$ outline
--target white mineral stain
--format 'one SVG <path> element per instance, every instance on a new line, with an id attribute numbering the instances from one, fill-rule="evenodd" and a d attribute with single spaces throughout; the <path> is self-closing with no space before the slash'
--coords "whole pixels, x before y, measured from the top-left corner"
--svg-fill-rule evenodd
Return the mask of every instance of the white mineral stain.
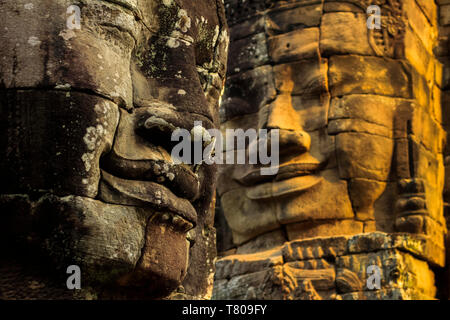
<path id="1" fill-rule="evenodd" d="M 91 184 L 91 185 L 88 186 L 87 189 L 90 194 L 95 194 L 97 191 L 96 186 Z"/>
<path id="2" fill-rule="evenodd" d="M 41 42 L 37 37 L 33 36 L 31 37 L 29 37 L 28 41 L 28 45 L 29 44 L 33 46 L 36 46 L 41 44 Z"/>
<path id="3" fill-rule="evenodd" d="M 180 19 L 177 23 L 177 27 L 179 27 L 182 32 L 186 33 L 191 26 L 191 20 L 189 16 L 188 18 L 187 11 L 183 9 L 182 9 L 178 12 L 178 16 Z"/>
<path id="4" fill-rule="evenodd" d="M 179 91 L 178 89 L 178 94 L 181 95 L 185 95 L 186 93 L 186 91 L 182 89 L 180 89 Z"/>
<path id="5" fill-rule="evenodd" d="M 67 84 L 57 84 L 55 87 L 55 89 L 62 90 L 70 90 L 71 86 L 69 83 L 65 83 Z"/>
<path id="6" fill-rule="evenodd" d="M 220 29 L 218 25 L 217 25 L 215 29 L 214 35 L 212 43 L 214 43 L 214 45 L 217 41 L 219 37 Z"/>
<path id="7" fill-rule="evenodd" d="M 24 8 L 27 10 L 32 10 L 34 7 L 33 3 L 28 3 L 24 5 Z"/>
<path id="8" fill-rule="evenodd" d="M 95 150 L 96 141 L 98 137 L 97 129 L 94 127 L 89 127 L 86 129 L 86 133 L 83 139 L 89 151 L 90 150 Z"/>
<path id="9" fill-rule="evenodd" d="M 74 35 L 76 35 L 74 31 L 70 29 L 66 29 L 62 31 L 59 34 L 63 39 L 67 41 L 74 37 L 76 36 Z"/>
<path id="10" fill-rule="evenodd" d="M 175 48 L 179 47 L 180 44 L 179 41 L 173 38 L 169 38 L 167 42 L 167 46 L 171 48 Z"/>
<path id="11" fill-rule="evenodd" d="M 81 158 L 85 166 L 85 167 L 86 172 L 89 172 L 91 168 L 90 159 L 90 154 L 88 153 L 84 153 Z"/>

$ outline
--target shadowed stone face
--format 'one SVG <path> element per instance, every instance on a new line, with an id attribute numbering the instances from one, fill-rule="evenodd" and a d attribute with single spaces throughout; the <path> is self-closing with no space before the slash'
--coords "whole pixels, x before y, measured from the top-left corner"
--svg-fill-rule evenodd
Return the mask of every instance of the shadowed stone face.
<path id="1" fill-rule="evenodd" d="M 277 176 L 260 176 L 258 166 L 250 165 L 224 166 L 221 170 L 218 187 L 222 207 L 233 234 L 234 243 L 240 245 L 261 236 L 261 243 L 255 240 L 253 250 L 293 240 L 321 236 L 349 235 L 378 230 L 388 232 L 407 232 L 437 235 L 435 239 L 441 246 L 444 229 L 442 210 L 443 167 L 442 154 L 444 135 L 441 125 L 439 100 L 435 103 L 425 82 L 432 83 L 434 78 L 424 71 L 425 66 L 415 58 L 416 34 L 406 27 L 403 14 L 410 9 L 403 9 L 400 2 L 379 1 L 383 14 L 381 31 L 367 29 L 366 2 L 354 0 L 352 4 L 328 1 L 324 3 L 306 3 L 295 1 L 252 1 L 250 5 L 235 0 L 227 3 L 231 42 L 227 82 L 222 107 L 222 128 L 263 128 L 280 130 L 280 166 Z M 432 48 L 436 40 L 436 31 L 431 31 L 423 38 L 425 49 Z"/>
<path id="2" fill-rule="evenodd" d="M 1 230 L 5 238 L 13 239 L 18 248 L 42 255 L 64 276 L 67 265 L 80 265 L 85 286 L 94 288 L 92 292 L 102 298 L 98 287 L 111 288 L 101 294 L 114 296 L 119 286 L 124 297 L 130 296 L 124 288 L 132 288 L 137 297 L 165 296 L 179 286 L 188 272 L 189 255 L 195 272 L 186 278 L 185 287 L 187 295 L 208 296 L 214 250 L 212 220 L 209 208 L 213 197 L 215 166 L 174 165 L 171 155 L 171 132 L 177 128 L 191 130 L 195 121 L 202 121 L 203 128 L 212 128 L 218 125 L 218 102 L 224 79 L 228 39 L 221 0 L 188 1 L 183 0 L 53 1 L 22 1 L 4 1 L 0 4 L 1 28 L 0 96 L 1 212 L 4 217 Z M 76 27 L 77 11 L 73 4 L 79 8 L 80 27 Z"/>

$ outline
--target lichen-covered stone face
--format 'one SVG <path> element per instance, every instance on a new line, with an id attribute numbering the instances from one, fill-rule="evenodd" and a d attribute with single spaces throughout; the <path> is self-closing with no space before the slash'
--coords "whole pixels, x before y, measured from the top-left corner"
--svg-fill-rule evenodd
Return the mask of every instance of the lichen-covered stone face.
<path id="1" fill-rule="evenodd" d="M 209 295 L 214 248 L 212 220 L 210 206 L 214 192 L 215 167 L 203 165 L 197 168 L 187 165 L 175 165 L 171 157 L 171 132 L 177 128 L 192 130 L 195 121 L 201 121 L 205 129 L 218 126 L 218 103 L 224 81 L 228 38 L 222 1 L 210 0 L 193 1 L 181 0 L 98 0 L 56 1 L 20 0 L 0 3 L 1 28 L 0 69 L 0 154 L 1 206 L 8 209 L 2 231 L 23 246 L 42 250 L 61 271 L 71 264 L 78 264 L 85 273 L 86 285 L 130 288 L 145 297 L 166 295 L 179 286 L 188 273 L 185 285 L 185 294 L 200 297 Z M 195 271 L 188 271 L 189 251 L 194 260 L 189 263 Z M 193 245 L 191 249 L 187 238 L 188 232 Z"/>
<path id="2" fill-rule="evenodd" d="M 274 246 L 286 241 L 321 236 L 349 235 L 372 231 L 425 233 L 442 246 L 445 227 L 442 211 L 443 165 L 442 154 L 445 134 L 440 124 L 440 101 L 429 94 L 436 86 L 433 74 L 426 71 L 433 63 L 425 66 L 414 58 L 418 30 L 405 29 L 404 13 L 413 14 L 416 7 L 403 6 L 401 1 L 378 1 L 390 28 L 384 33 L 367 29 L 367 1 L 307 3 L 296 1 L 249 1 L 231 0 L 226 2 L 231 38 L 228 75 L 221 113 L 223 129 L 280 129 L 280 166 L 276 176 L 260 176 L 258 165 L 226 165 L 221 168 L 218 187 L 222 207 L 232 232 L 235 245 L 241 245 L 271 231 Z M 419 36 L 426 50 L 433 47 L 437 37 L 435 30 Z"/>

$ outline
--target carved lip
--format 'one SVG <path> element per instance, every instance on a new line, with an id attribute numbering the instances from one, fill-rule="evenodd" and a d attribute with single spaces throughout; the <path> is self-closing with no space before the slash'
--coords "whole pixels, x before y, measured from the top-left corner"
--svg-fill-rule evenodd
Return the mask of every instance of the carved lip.
<path id="1" fill-rule="evenodd" d="M 300 192 L 307 190 L 322 182 L 323 178 L 317 173 L 323 168 L 324 164 L 314 159 L 310 159 L 306 162 L 291 162 L 279 166 L 276 176 L 262 175 L 260 169 L 250 171 L 240 177 L 235 178 L 242 184 L 248 186 L 246 193 L 247 197 L 253 200 L 275 198 Z"/>
<path id="2" fill-rule="evenodd" d="M 104 202 L 121 205 L 144 207 L 150 207 L 154 209 L 158 212 L 168 213 L 172 218 L 172 222 L 176 221 L 182 228 L 186 232 L 194 227 L 197 221 L 197 212 L 189 200 L 178 197 L 167 187 L 158 183 L 151 181 L 130 180 L 117 177 L 101 169 L 101 177 L 99 191 L 99 198 Z M 174 215 L 179 217 L 179 219 L 173 219 Z"/>
<path id="3" fill-rule="evenodd" d="M 296 193 L 304 191 L 309 189 L 323 181 L 323 177 L 315 175 L 308 175 L 304 176 L 299 176 L 289 179 L 278 181 L 263 183 L 247 189 L 246 194 L 248 198 L 254 200 L 275 198 Z"/>
<path id="4" fill-rule="evenodd" d="M 320 171 L 324 165 L 324 164 L 317 161 L 309 161 L 307 162 L 294 162 L 288 163 L 278 166 L 278 170 L 276 176 L 270 175 L 261 175 L 261 171 L 260 168 L 249 171 L 239 177 L 235 177 L 235 179 L 242 184 L 248 186 L 252 186 L 257 184 L 266 182 L 271 181 L 279 181 L 301 176 L 313 175 Z"/>
<path id="5" fill-rule="evenodd" d="M 164 186 L 171 190 L 176 196 L 193 201 L 198 198 L 200 191 L 200 182 L 198 178 L 192 171 L 182 164 L 176 165 L 170 163 L 164 160 L 131 160 L 123 158 L 112 152 L 103 159 L 102 158 L 101 168 L 110 174 L 120 178 L 128 180 L 147 181 L 155 182 Z"/>

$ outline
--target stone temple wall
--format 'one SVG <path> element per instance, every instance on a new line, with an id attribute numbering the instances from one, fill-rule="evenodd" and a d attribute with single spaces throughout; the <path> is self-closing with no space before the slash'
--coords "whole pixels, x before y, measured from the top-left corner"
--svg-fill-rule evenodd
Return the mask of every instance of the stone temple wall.
<path id="1" fill-rule="evenodd" d="M 444 274 L 449 191 L 448 187 L 449 150 L 445 140 L 449 125 L 449 63 L 450 0 L 347 0 L 259 1 L 225 0 L 231 41 L 228 63 L 228 75 L 221 113 L 222 128 L 263 128 L 284 130 L 290 138 L 280 142 L 280 150 L 286 150 L 280 165 L 297 163 L 297 178 L 284 171 L 271 181 L 251 177 L 248 170 L 230 166 L 221 167 L 218 185 L 220 205 L 216 219 L 220 257 L 217 263 L 213 299 L 423 299 L 442 298 L 450 284 Z M 366 23 L 370 15 L 366 11 L 371 4 L 381 7 L 381 29 L 368 29 Z M 370 285 L 374 268 L 380 272 L 380 287 Z M 314 160 L 321 165 L 306 169 Z"/>
<path id="2" fill-rule="evenodd" d="M 450 121 L 449 117 L 450 105 L 450 26 L 450 1 L 446 0 L 437 0 L 439 7 L 439 44 L 435 51 L 437 58 L 444 68 L 440 77 L 442 81 L 440 86 L 441 90 L 441 102 L 443 118 L 443 125 L 447 133 L 450 129 Z M 444 204 L 444 210 L 447 222 L 447 229 L 449 226 L 450 218 L 448 205 L 450 198 L 449 187 L 450 189 L 450 174 L 449 170 L 450 166 L 450 152 L 448 138 L 444 152 L 446 173 L 445 171 Z M 450 244 L 448 234 L 447 237 L 446 243 L 447 253 L 447 271 L 442 281 L 447 283 L 444 287 L 443 294 L 450 299 L 450 289 L 449 256 L 449 249 Z"/>

